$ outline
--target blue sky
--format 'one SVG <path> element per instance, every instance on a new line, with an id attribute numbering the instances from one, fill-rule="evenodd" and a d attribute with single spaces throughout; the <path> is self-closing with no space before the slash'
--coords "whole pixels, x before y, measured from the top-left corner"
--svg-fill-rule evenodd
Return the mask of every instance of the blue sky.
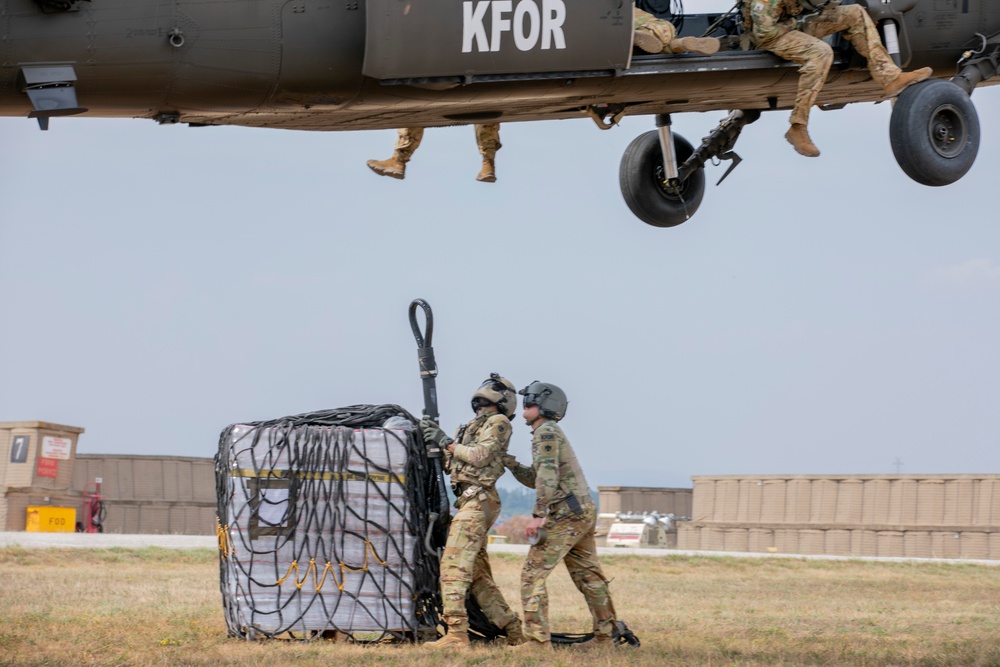
<path id="1" fill-rule="evenodd" d="M 406 312 L 411 298 L 426 298 L 434 308 L 442 420 L 449 429 L 472 416 L 467 399 L 485 376 L 497 370 L 521 386 L 538 379 L 562 385 L 572 402 L 564 426 L 593 485 L 688 486 L 692 474 L 892 473 L 961 473 L 1000 472 L 1000 227 L 992 197 L 1000 164 L 1000 91 L 986 88 L 973 95 L 983 123 L 979 160 L 965 179 L 943 189 L 912 183 L 894 162 L 888 140 L 889 104 L 813 113 L 812 136 L 824 154 L 814 161 L 796 155 L 783 139 L 788 114 L 772 112 L 747 128 L 736 149 L 745 160 L 720 187 L 713 186 L 727 166 L 709 167 L 706 198 L 696 218 L 675 229 L 654 229 L 633 218 L 618 192 L 620 154 L 635 135 L 653 128 L 652 118 L 631 118 L 603 133 L 588 120 L 503 125 L 497 184 L 475 183 L 479 162 L 471 127 L 430 129 L 403 182 L 377 177 L 363 163 L 390 154 L 394 132 L 312 133 L 232 128 L 162 127 L 145 120 L 54 119 L 46 134 L 28 119 L 0 118 L 0 421 L 42 420 L 85 427 L 79 452 L 213 456 L 219 433 L 227 424 L 360 403 L 397 403 L 419 413 L 422 395 Z M 675 130 L 696 144 L 725 113 L 675 115 Z M 518 418 L 511 451 L 528 458 L 530 435 Z"/>

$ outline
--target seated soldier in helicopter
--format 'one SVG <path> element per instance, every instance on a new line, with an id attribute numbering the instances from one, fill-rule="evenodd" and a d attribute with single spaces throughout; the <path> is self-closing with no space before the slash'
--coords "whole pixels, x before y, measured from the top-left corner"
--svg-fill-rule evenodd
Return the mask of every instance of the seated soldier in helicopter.
<path id="1" fill-rule="evenodd" d="M 799 154 L 816 158 L 820 153 L 807 132 L 809 113 L 822 89 L 833 60 L 833 49 L 821 38 L 840 32 L 867 61 L 869 71 L 874 81 L 882 87 L 887 97 L 894 97 L 911 85 L 929 78 L 933 72 L 928 66 L 905 74 L 893 62 L 884 45 L 873 21 L 864 7 L 858 4 L 840 5 L 838 0 L 744 0 L 757 47 L 800 64 L 800 75 L 795 103 L 790 120 L 791 126 L 785 136 Z"/>

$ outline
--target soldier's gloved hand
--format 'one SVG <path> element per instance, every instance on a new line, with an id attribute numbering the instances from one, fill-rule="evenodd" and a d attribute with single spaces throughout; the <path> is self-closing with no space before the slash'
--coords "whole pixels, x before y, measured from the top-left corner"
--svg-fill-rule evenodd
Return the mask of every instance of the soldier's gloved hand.
<path id="1" fill-rule="evenodd" d="M 514 455 L 506 454 L 502 458 L 502 462 L 505 468 L 513 471 L 520 466 L 520 464 Z"/>
<path id="2" fill-rule="evenodd" d="M 454 441 L 447 436 L 437 423 L 431 420 L 429 416 L 424 415 L 419 423 L 419 427 L 426 445 L 433 444 L 442 449 Z"/>

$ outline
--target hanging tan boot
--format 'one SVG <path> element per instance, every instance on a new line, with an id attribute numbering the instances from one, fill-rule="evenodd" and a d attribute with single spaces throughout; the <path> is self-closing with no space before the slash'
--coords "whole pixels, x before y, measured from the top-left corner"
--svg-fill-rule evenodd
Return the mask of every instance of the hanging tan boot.
<path id="1" fill-rule="evenodd" d="M 392 157 L 385 160 L 368 160 L 366 165 L 377 174 L 401 180 L 405 179 L 405 166 L 406 160 L 402 159 L 398 152 L 394 152 Z"/>
<path id="2" fill-rule="evenodd" d="M 682 37 L 673 39 L 670 45 L 670 49 L 671 53 L 694 53 L 708 55 L 718 52 L 720 48 L 720 42 L 717 38 L 705 37 Z"/>
<path id="3" fill-rule="evenodd" d="M 643 29 L 633 31 L 633 44 L 640 49 L 645 52 L 653 54 L 658 54 L 664 51 L 664 45 L 662 41 L 651 32 Z"/>
<path id="4" fill-rule="evenodd" d="M 492 183 L 497 180 L 495 170 L 495 158 L 489 157 L 484 157 L 481 170 L 476 177 L 476 180 L 481 182 Z"/>
<path id="5" fill-rule="evenodd" d="M 908 73 L 902 73 L 885 88 L 886 95 L 892 97 L 896 96 L 909 86 L 923 81 L 929 78 L 933 73 L 932 67 L 925 67 Z"/>
<path id="6" fill-rule="evenodd" d="M 423 648 L 430 650 L 467 650 L 471 647 L 467 631 L 450 630 L 445 636 L 436 641 L 423 644 Z"/>
<path id="7" fill-rule="evenodd" d="M 786 140 L 790 143 L 799 154 L 808 157 L 818 157 L 820 153 L 819 149 L 814 145 L 808 133 L 806 125 L 798 123 L 793 123 L 785 136 Z"/>

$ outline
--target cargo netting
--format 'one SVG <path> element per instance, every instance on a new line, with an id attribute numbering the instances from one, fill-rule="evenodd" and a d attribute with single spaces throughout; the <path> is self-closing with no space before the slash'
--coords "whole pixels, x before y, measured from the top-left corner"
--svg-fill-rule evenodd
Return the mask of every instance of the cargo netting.
<path id="1" fill-rule="evenodd" d="M 218 499 L 221 592 L 229 636 L 248 638 L 340 638 L 360 641 L 410 640 L 436 635 L 440 611 L 438 551 L 447 529 L 447 512 L 437 521 L 441 479 L 428 459 L 413 416 L 398 405 L 359 405 L 272 420 L 231 425 L 222 432 L 215 461 Z"/>

